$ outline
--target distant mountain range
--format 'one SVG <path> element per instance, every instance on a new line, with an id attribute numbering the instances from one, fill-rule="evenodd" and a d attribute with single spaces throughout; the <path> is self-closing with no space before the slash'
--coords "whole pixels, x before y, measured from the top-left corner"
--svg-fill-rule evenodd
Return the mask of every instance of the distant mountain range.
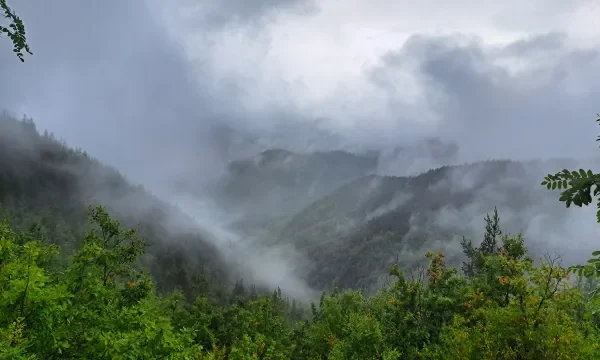
<path id="1" fill-rule="evenodd" d="M 445 250 L 453 264 L 460 265 L 461 255 L 458 243 L 463 236 L 478 238 L 484 229 L 484 216 L 498 206 L 504 229 L 512 233 L 522 231 L 536 238 L 529 240 L 534 253 L 541 255 L 543 241 L 531 226 L 533 220 L 556 226 L 561 224 L 569 213 L 557 201 L 557 194 L 549 192 L 539 185 L 543 176 L 561 169 L 577 167 L 579 163 L 571 159 L 522 162 L 502 160 L 438 167 L 417 175 L 400 177 L 380 175 L 382 158 L 380 154 L 358 155 L 346 152 L 319 152 L 300 154 L 274 148 L 243 160 L 232 162 L 223 181 L 222 194 L 231 207 L 249 215 L 238 223 L 240 229 L 271 246 L 292 245 L 313 262 L 307 277 L 310 285 L 320 289 L 334 282 L 343 287 L 358 287 L 370 289 L 380 284 L 389 266 L 395 262 L 407 267 L 417 266 L 427 250 Z M 453 156 L 449 151 L 438 156 L 446 155 L 445 162 Z"/>
<path id="2" fill-rule="evenodd" d="M 553 160 L 520 162 L 505 160 L 456 165 L 458 147 L 435 139 L 391 150 L 354 153 L 347 151 L 316 151 L 301 153 L 278 148 L 266 149 L 256 141 L 224 128 L 214 132 L 214 149 L 228 165 L 210 190 L 193 189 L 193 178 L 186 184 L 189 195 L 210 196 L 224 217 L 231 217 L 230 230 L 260 249 L 291 248 L 309 261 L 298 266 L 298 273 L 315 289 L 323 289 L 335 283 L 343 287 L 373 289 L 381 284 L 390 265 L 396 262 L 408 269 L 418 265 L 427 250 L 444 251 L 452 264 L 461 263 L 459 241 L 463 235 L 477 239 L 483 231 L 485 214 L 498 207 L 503 230 L 513 232 L 524 231 L 535 254 L 540 254 L 552 245 L 566 251 L 577 248 L 586 259 L 588 247 L 593 246 L 597 229 L 581 231 L 576 212 L 567 210 L 557 202 L 557 196 L 538 185 L 546 173 L 579 166 L 579 162 L 571 160 Z M 139 186 L 132 185 L 114 169 L 88 156 L 84 151 L 71 149 L 48 134 L 39 134 L 31 120 L 19 121 L 3 115 L 0 120 L 0 217 L 6 217 L 23 230 L 35 222 L 41 222 L 47 235 L 66 247 L 80 237 L 85 228 L 85 211 L 87 204 L 104 203 L 114 215 L 131 226 L 138 225 L 151 244 L 146 262 L 165 289 L 189 287 L 195 273 L 207 271 L 218 281 L 228 281 L 244 274 L 245 269 L 225 260 L 227 247 L 214 245 L 218 235 L 194 228 L 194 220 L 182 211 L 155 197 Z M 561 242 L 566 233 L 573 237 L 566 246 Z M 593 225 L 593 217 L 584 222 Z"/>
<path id="3" fill-rule="evenodd" d="M 224 206 L 240 209 L 245 213 L 252 213 L 257 216 L 274 216 L 299 210 L 313 201 L 333 191 L 343 184 L 375 172 L 378 165 L 378 157 L 367 155 L 357 155 L 342 151 L 320 152 L 305 154 L 297 154 L 283 149 L 270 149 L 246 159 L 231 162 L 224 178 L 217 188 L 217 197 Z"/>

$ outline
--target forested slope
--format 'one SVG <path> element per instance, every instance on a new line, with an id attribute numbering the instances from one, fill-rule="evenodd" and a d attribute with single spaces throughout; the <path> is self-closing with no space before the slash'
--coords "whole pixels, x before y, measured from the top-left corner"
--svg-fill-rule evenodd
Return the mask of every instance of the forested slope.
<path id="1" fill-rule="evenodd" d="M 0 205 L 4 222 L 0 227 L 0 358 L 11 359 L 280 359 L 597 359 L 600 355 L 600 322 L 595 314 L 599 300 L 588 295 L 597 288 L 596 280 L 571 277 L 556 257 L 548 257 L 535 266 L 521 235 L 501 235 L 498 217 L 488 218 L 483 242 L 463 243 L 464 275 L 450 265 L 442 252 L 424 255 L 417 243 L 394 247 L 393 242 L 407 243 L 407 219 L 449 203 L 462 207 L 489 190 L 489 183 L 504 191 L 500 205 L 513 204 L 513 208 L 525 207 L 534 194 L 526 194 L 521 182 L 506 179 L 528 179 L 531 163 L 495 162 L 437 169 L 419 176 L 404 178 L 370 176 L 348 184 L 306 208 L 281 229 L 280 241 L 290 241 L 289 235 L 302 234 L 313 257 L 322 262 L 312 275 L 317 285 L 328 286 L 328 278 L 343 286 L 362 286 L 367 280 L 376 283 L 387 258 L 406 256 L 407 249 L 416 248 L 410 255 L 425 266 L 405 273 L 400 266 L 388 266 L 389 282 L 369 297 L 358 291 L 335 289 L 309 307 L 286 298 L 278 289 L 269 294 L 240 281 L 232 287 L 226 285 L 232 271 L 221 259 L 218 251 L 201 236 L 171 229 L 178 224 L 187 229 L 186 216 L 137 187 L 129 185 L 118 172 L 44 134 L 38 134 L 32 121 L 2 118 Z M 321 220 L 344 235 L 323 243 L 308 238 L 312 224 Z M 423 233 L 423 246 L 436 247 L 425 235 L 449 229 L 440 225 Z M 379 246 L 381 234 L 391 237 L 390 245 Z M 344 232 L 339 219 L 356 222 Z M 87 206 L 104 202 L 107 208 Z M 127 229 L 139 223 L 139 231 Z M 458 176 L 462 181 L 447 181 Z"/>
<path id="2" fill-rule="evenodd" d="M 247 158 L 231 161 L 222 180 L 216 188 L 215 196 L 220 205 L 242 212 L 256 220 L 295 212 L 319 198 L 328 194 L 344 184 L 375 172 L 378 164 L 378 156 L 355 154 L 343 151 L 331 151 L 304 153 L 296 153 L 281 149 L 269 149 Z"/>
<path id="3" fill-rule="evenodd" d="M 144 242 L 133 232 L 121 227 L 100 207 L 91 212 L 91 230 L 66 264 L 54 267 L 52 260 L 60 249 L 47 243 L 34 232 L 15 234 L 5 223 L 0 228 L 0 357 L 7 359 L 54 359 L 75 358 L 98 359 L 340 359 L 596 359 L 600 354 L 600 322 L 595 313 L 599 301 L 586 295 L 597 288 L 594 278 L 570 287 L 568 273 L 555 258 L 548 257 L 538 268 L 533 265 L 521 236 L 500 236 L 498 223 L 490 219 L 483 247 L 467 247 L 466 276 L 446 264 L 443 253 L 427 253 L 429 266 L 407 278 L 398 266 L 389 269 L 394 281 L 369 298 L 358 292 L 337 290 L 326 295 L 306 313 L 275 291 L 271 295 L 261 296 L 237 284 L 233 303 L 224 306 L 202 296 L 188 303 L 178 293 L 157 297 L 153 282 L 135 264 L 136 258 L 144 253 Z"/>
<path id="4" fill-rule="evenodd" d="M 314 202 L 290 218 L 275 231 L 276 242 L 293 244 L 315 262 L 314 270 L 309 276 L 310 284 L 318 288 L 326 287 L 333 281 L 343 287 L 372 289 L 380 284 L 389 266 L 397 264 L 404 268 L 415 266 L 421 262 L 421 255 L 428 251 L 443 248 L 453 265 L 460 263 L 462 256 L 459 243 L 462 236 L 480 236 L 480 228 L 475 225 L 496 206 L 503 213 L 506 229 L 514 233 L 532 228 L 532 216 L 543 218 L 545 223 L 562 224 L 566 209 L 547 205 L 554 203 L 554 197 L 539 186 L 539 181 L 547 171 L 558 168 L 571 167 L 577 162 L 569 160 L 535 161 L 519 162 L 518 161 L 489 161 L 434 169 L 417 176 L 405 177 L 378 176 L 374 175 L 362 178 L 345 185 L 332 193 Z M 537 238 L 531 239 L 534 253 L 539 256 L 548 248 L 539 234 L 534 234 Z"/>
<path id="5" fill-rule="evenodd" d="M 8 220 L 15 230 L 27 230 L 37 225 L 42 236 L 68 250 L 78 247 L 86 230 L 88 207 L 102 204 L 127 226 L 137 227 L 150 246 L 143 262 L 150 267 L 161 288 L 166 290 L 180 288 L 190 292 L 194 276 L 208 277 L 215 283 L 229 280 L 228 269 L 214 245 L 198 234 L 186 232 L 185 228 L 175 229 L 178 223 L 182 226 L 189 220 L 182 212 L 153 196 L 141 187 L 132 185 L 116 170 L 87 155 L 84 151 L 73 149 L 46 132 L 39 134 L 32 119 L 17 120 L 4 113 L 0 118 L 0 217 Z"/>

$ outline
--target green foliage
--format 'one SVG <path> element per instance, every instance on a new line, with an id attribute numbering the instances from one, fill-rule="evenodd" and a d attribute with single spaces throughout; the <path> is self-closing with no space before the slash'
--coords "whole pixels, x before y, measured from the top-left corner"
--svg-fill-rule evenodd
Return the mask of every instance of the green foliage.
<path id="1" fill-rule="evenodd" d="M 32 54 L 26 39 L 25 27 L 22 21 L 6 3 L 6 0 L 0 0 L 0 8 L 3 14 L 3 17 L 9 21 L 8 27 L 0 25 L 0 35 L 4 34 L 9 37 L 13 44 L 13 51 L 22 62 L 24 62 L 24 56 L 23 51 Z"/>
<path id="2" fill-rule="evenodd" d="M 541 184 L 551 190 L 562 190 L 559 201 L 564 202 L 567 208 L 572 204 L 580 207 L 589 205 L 593 201 L 593 197 L 597 197 L 597 222 L 600 223 L 600 191 L 600 174 L 595 173 L 591 170 L 578 169 L 578 171 L 565 169 L 555 174 L 550 174 L 545 177 Z M 570 270 L 574 272 L 579 276 L 583 276 L 588 277 L 593 276 L 600 277 L 600 251 L 594 251 L 587 265 L 579 265 L 571 267 Z M 597 296 L 598 288 L 593 291 L 593 296 Z M 596 121 L 600 126 L 600 113 Z M 595 141 L 600 141 L 599 135 Z"/>
<path id="3" fill-rule="evenodd" d="M 462 269 L 464 273 L 467 277 L 472 277 L 478 274 L 482 270 L 484 263 L 484 258 L 487 256 L 498 254 L 500 249 L 497 245 L 498 238 L 502 233 L 499 224 L 500 220 L 497 209 L 495 206 L 494 210 L 494 214 L 491 219 L 488 213 L 485 218 L 486 226 L 486 231 L 482 242 L 479 247 L 474 247 L 472 241 L 463 237 L 461 244 L 464 254 L 467 258 L 467 261 L 463 262 Z"/>
<path id="4" fill-rule="evenodd" d="M 323 293 L 318 304 L 312 304 L 310 317 L 303 313 L 300 305 L 284 297 L 280 290 L 260 295 L 253 286 L 247 287 L 240 281 L 226 296 L 228 303 L 219 303 L 203 295 L 189 303 L 182 292 L 158 295 L 152 280 L 138 262 L 145 249 L 145 243 L 135 230 L 126 230 L 100 206 L 89 210 L 90 230 L 66 263 L 53 263 L 60 250 L 35 226 L 26 232 L 16 233 L 5 222 L 0 225 L 0 359 L 51 359 L 74 358 L 97 359 L 279 359 L 389 359 L 593 359 L 600 356 L 597 305 L 580 288 L 569 285 L 567 271 L 550 257 L 536 267 L 528 256 L 523 236 L 500 235 L 499 216 L 486 217 L 488 235 L 483 239 L 496 246 L 494 251 L 479 251 L 480 261 L 472 276 L 463 276 L 446 264 L 444 254 L 428 252 L 429 266 L 409 280 L 397 265 L 389 270 L 394 282 L 370 297 L 352 290 Z"/>
<path id="5" fill-rule="evenodd" d="M 0 306 L 4 336 L 0 354 L 9 358 L 74 358 L 160 358 L 185 359 L 199 353 L 201 347 L 194 345 L 191 331 L 173 328 L 169 317 L 164 313 L 155 294 L 153 282 L 142 273 L 134 270 L 134 263 L 142 248 L 133 231 L 125 231 L 100 208 L 90 210 L 90 220 L 97 227 L 88 234 L 86 242 L 71 258 L 71 264 L 62 271 L 51 274 L 40 265 L 47 263 L 47 258 L 57 254 L 56 247 L 31 239 L 31 235 L 19 236 L 8 229 L 6 223 L 0 229 L 0 275 L 2 290 Z"/>
<path id="6" fill-rule="evenodd" d="M 550 190 L 562 190 L 559 200 L 565 203 L 566 207 L 570 207 L 571 203 L 581 208 L 584 205 L 589 205 L 592 201 L 592 197 L 597 197 L 600 193 L 600 174 L 595 173 L 590 170 L 579 169 L 578 171 L 565 169 L 553 175 L 551 174 L 547 175 L 541 185 L 545 186 Z M 600 198 L 597 203 L 598 210 L 597 213 L 597 221 L 600 222 Z M 596 121 L 600 126 L 600 113 Z M 600 142 L 600 136 L 595 140 Z"/>

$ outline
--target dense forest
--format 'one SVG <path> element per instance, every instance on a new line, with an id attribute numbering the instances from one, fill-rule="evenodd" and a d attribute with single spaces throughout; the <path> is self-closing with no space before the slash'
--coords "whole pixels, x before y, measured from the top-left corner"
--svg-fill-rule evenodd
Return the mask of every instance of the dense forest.
<path id="1" fill-rule="evenodd" d="M 597 288 L 595 278 L 571 280 L 568 271 L 560 266 L 559 258 L 547 256 L 539 266 L 534 266 L 522 236 L 502 235 L 498 214 L 486 218 L 486 234 L 480 246 L 464 241 L 465 262 L 461 273 L 446 265 L 443 253 L 426 253 L 429 265 L 420 271 L 405 275 L 399 267 L 389 269 L 395 280 L 373 296 L 366 297 L 359 291 L 337 290 L 323 295 L 308 311 L 284 298 L 280 291 L 262 295 L 238 282 L 227 305 L 202 295 L 189 302 L 178 292 L 158 294 L 153 281 L 136 261 L 144 252 L 146 244 L 134 230 L 125 229 L 100 207 L 90 209 L 89 217 L 92 227 L 67 260 L 58 261 L 60 248 L 46 239 L 37 228 L 17 234 L 5 221 L 0 228 L 1 329 L 0 356 L 7 359 L 48 359 L 71 358 L 102 359 L 507 359 L 590 359 L 600 357 L 597 309 L 598 300 L 588 295 Z"/>

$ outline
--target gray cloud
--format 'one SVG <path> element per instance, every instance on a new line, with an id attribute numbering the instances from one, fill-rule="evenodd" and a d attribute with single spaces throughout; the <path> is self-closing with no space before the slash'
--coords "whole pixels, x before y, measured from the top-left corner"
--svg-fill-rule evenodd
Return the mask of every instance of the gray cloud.
<path id="1" fill-rule="evenodd" d="M 411 71 L 423 89 L 425 96 L 421 105 L 424 114 L 432 112 L 437 123 L 429 130 L 431 134 L 455 141 L 460 145 L 461 161 L 493 157 L 518 159 L 536 157 L 569 156 L 577 157 L 593 156 L 595 144 L 589 134 L 595 131 L 593 117 L 597 110 L 596 100 L 600 94 L 600 87 L 592 75 L 600 71 L 600 52 L 589 49 L 571 49 L 566 38 L 559 34 L 546 34 L 520 40 L 505 46 L 485 46 L 480 39 L 458 36 L 434 37 L 413 35 L 400 50 L 384 55 L 381 66 L 370 71 L 372 81 L 389 97 L 391 110 L 398 116 L 398 130 L 420 126 L 415 118 L 405 117 L 402 110 L 409 107 L 393 94 L 397 85 L 393 81 L 399 71 Z M 510 61 L 528 65 L 526 69 L 514 73 L 506 64 Z"/>
<path id="2" fill-rule="evenodd" d="M 14 8 L 26 23 L 30 43 L 36 55 L 28 57 L 26 64 L 19 64 L 9 51 L 0 52 L 0 107 L 34 116 L 41 128 L 47 128 L 74 145 L 83 147 L 90 153 L 115 166 L 136 180 L 162 188 L 177 176 L 195 176 L 197 181 L 219 170 L 223 159 L 214 146 L 215 139 L 208 130 L 213 127 L 239 123 L 253 124 L 253 114 L 245 114 L 240 101 L 243 79 L 226 79 L 213 77 L 211 65 L 205 58 L 192 63 L 187 60 L 182 47 L 170 36 L 164 24 L 154 16 L 152 2 L 125 2 L 113 0 L 91 5 L 72 0 L 49 2 L 29 0 L 15 3 Z M 247 5 L 231 16 L 258 16 L 272 6 L 272 10 L 286 5 L 281 1 L 263 3 L 254 9 Z M 237 2 L 215 2 L 225 15 Z M 276 109 L 270 114 L 260 114 L 262 123 L 268 118 L 286 116 Z M 197 45 L 209 51 L 209 42 Z"/>
<path id="3" fill-rule="evenodd" d="M 15 113 L 24 113 L 35 118 L 39 129 L 47 129 L 74 146 L 84 148 L 88 153 L 117 168 L 135 182 L 139 182 L 165 199 L 177 203 L 180 199 L 175 193 L 182 179 L 201 187 L 203 181 L 215 178 L 228 159 L 221 151 L 231 145 L 229 135 L 215 136 L 232 126 L 243 133 L 254 133 L 264 127 L 253 123 L 269 123 L 269 119 L 287 116 L 278 109 L 268 110 L 260 114 L 245 113 L 241 100 L 243 79 L 217 77 L 213 75 L 211 63 L 205 58 L 191 62 L 177 40 L 172 38 L 165 25 L 156 15 L 155 2 L 128 2 L 113 0 L 91 3 L 69 0 L 61 0 L 50 3 L 39 0 L 23 0 L 11 4 L 27 26 L 28 39 L 34 53 L 22 65 L 8 49 L 0 52 L 0 107 Z M 206 214 L 219 212 L 200 199 L 189 210 L 186 203 L 179 204 L 209 233 L 214 235 L 219 246 L 226 252 L 227 242 L 221 235 L 228 233 L 226 221 L 210 223 Z M 278 279 L 266 278 L 257 266 L 265 260 L 247 265 L 258 275 L 254 278 L 273 286 Z M 280 253 L 273 247 L 271 270 L 281 266 Z M 303 291 L 301 283 L 295 282 L 295 291 Z M 202 44 L 198 47 L 210 50 L 211 43 Z M 293 258 L 294 254 L 288 251 L 286 256 Z M 231 261 L 239 260 L 234 253 Z"/>
<path id="4" fill-rule="evenodd" d="M 74 0 L 64 0 L 48 4 L 34 0 L 15 3 L 15 8 L 26 21 L 31 44 L 36 53 L 22 65 L 7 51 L 0 53 L 1 67 L 0 106 L 34 116 L 42 128 L 48 128 L 72 144 L 82 147 L 139 181 L 164 187 L 192 178 L 197 181 L 219 171 L 227 158 L 222 150 L 231 144 L 215 144 L 220 139 L 208 130 L 216 125 L 245 132 L 259 148 L 274 146 L 304 150 L 318 148 L 364 148 L 393 147 L 435 136 L 459 144 L 459 162 L 491 157 L 581 156 L 590 153 L 594 144 L 589 139 L 572 141 L 593 131 L 594 100 L 598 98 L 599 86 L 589 74 L 597 73 L 600 63 L 597 50 L 571 49 L 567 36 L 553 33 L 526 38 L 504 46 L 487 46 L 482 40 L 461 36 L 438 37 L 414 35 L 399 50 L 382 56 L 380 66 L 368 70 L 371 82 L 379 92 L 377 97 L 387 99 L 387 109 L 354 127 L 339 128 L 331 118 L 314 122 L 311 110 L 296 106 L 291 92 L 282 87 L 281 96 L 290 98 L 285 106 L 275 102 L 258 111 L 249 111 L 245 105 L 248 93 L 260 88 L 260 79 L 251 81 L 242 74 L 215 74 L 211 37 L 201 37 L 197 47 L 205 56 L 190 63 L 183 49 L 168 33 L 164 23 L 154 16 L 157 3 L 128 3 L 112 1 L 87 7 Z M 257 2 L 225 1 L 204 1 L 201 9 L 191 12 L 199 21 L 207 17 L 240 29 L 283 12 L 317 9 L 311 0 L 272 0 Z M 397 91 L 405 85 L 399 79 L 400 72 L 410 72 L 425 95 L 412 104 Z M 344 96 L 339 97 L 338 123 L 353 116 L 352 107 L 344 110 Z M 513 74 L 504 64 L 511 61 L 528 64 L 525 70 Z M 436 119 L 434 125 L 420 122 L 421 118 Z M 363 107 L 369 108 L 369 98 L 365 96 Z"/>
<path id="5" fill-rule="evenodd" d="M 72 0 L 62 0 L 51 4 L 43 1 L 25 1 L 15 4 L 15 8 L 26 22 L 31 46 L 36 50 L 23 67 L 15 63 L 6 52 L 2 52 L 2 81 L 0 88 L 2 103 L 14 111 L 22 110 L 36 117 L 42 127 L 47 127 L 73 144 L 85 147 L 91 153 L 124 169 L 127 174 L 142 177 L 148 175 L 147 168 L 153 162 L 166 166 L 174 162 L 164 160 L 177 158 L 178 151 L 192 151 L 195 144 L 200 142 L 201 129 L 211 122 L 216 91 L 205 84 L 199 89 L 192 80 L 191 72 L 182 52 L 153 18 L 148 7 L 141 3 L 110 1 L 91 5 Z"/>
<path id="6" fill-rule="evenodd" d="M 205 1 L 198 5 L 197 2 L 184 0 L 180 2 L 191 10 L 191 16 L 188 18 L 191 24 L 202 28 L 214 28 L 221 29 L 234 26 L 247 25 L 263 25 L 268 21 L 272 21 L 275 16 L 280 12 L 289 12 L 299 14 L 307 14 L 314 13 L 318 9 L 314 0 L 258 0 L 254 1 L 238 0 Z"/>

